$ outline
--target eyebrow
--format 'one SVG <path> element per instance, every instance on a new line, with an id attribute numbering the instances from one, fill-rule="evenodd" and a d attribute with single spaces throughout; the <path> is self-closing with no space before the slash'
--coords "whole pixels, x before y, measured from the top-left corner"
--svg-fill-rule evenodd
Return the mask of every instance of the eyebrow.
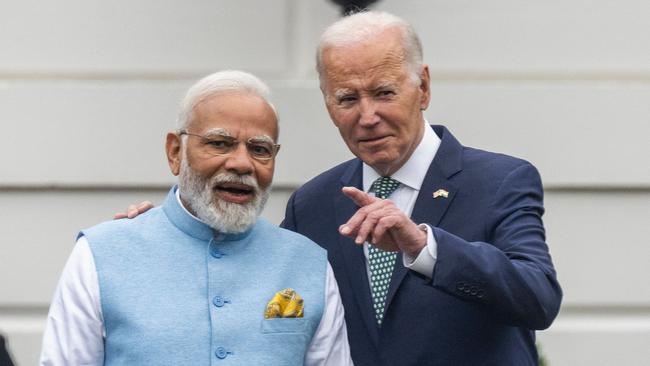
<path id="1" fill-rule="evenodd" d="M 391 88 L 393 89 L 397 87 L 396 86 L 395 83 L 390 82 L 386 82 L 378 85 L 371 90 L 374 92 L 384 89 Z"/>
<path id="2" fill-rule="evenodd" d="M 207 130 L 203 135 L 206 137 L 232 137 L 232 136 L 226 129 L 222 128 L 214 128 Z"/>
<path id="3" fill-rule="evenodd" d="M 334 91 L 334 97 L 337 99 L 339 99 L 347 95 L 349 95 L 354 92 L 349 89 L 341 89 Z"/>
<path id="4" fill-rule="evenodd" d="M 393 82 L 385 82 L 373 87 L 373 88 L 369 90 L 374 93 L 383 89 L 396 89 L 397 87 L 395 83 Z M 348 89 L 340 89 L 333 92 L 334 97 L 338 100 L 345 96 L 356 93 L 352 90 Z"/>
<path id="5" fill-rule="evenodd" d="M 225 137 L 235 139 L 226 129 L 222 128 L 214 128 L 206 131 L 203 136 L 207 138 L 216 137 Z M 263 142 L 267 142 L 272 144 L 276 144 L 275 143 L 274 139 L 267 135 L 256 135 L 258 136 L 253 136 L 247 139 L 249 141 Z"/>
<path id="6" fill-rule="evenodd" d="M 266 135 L 257 135 L 259 136 L 254 136 L 249 138 L 248 141 L 263 142 L 267 142 L 273 144 L 275 144 L 275 142 L 270 136 Z"/>

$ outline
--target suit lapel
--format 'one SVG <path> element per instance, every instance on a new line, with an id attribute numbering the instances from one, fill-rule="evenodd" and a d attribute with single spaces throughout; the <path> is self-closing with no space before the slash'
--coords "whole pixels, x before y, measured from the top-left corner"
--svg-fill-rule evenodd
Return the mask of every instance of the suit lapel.
<path id="1" fill-rule="evenodd" d="M 461 170 L 462 146 L 447 129 L 441 126 L 433 126 L 434 130 L 442 140 L 437 153 L 426 174 L 411 215 L 412 220 L 417 224 L 424 223 L 437 227 L 458 192 L 458 188 L 450 182 L 451 177 Z M 402 253 L 399 252 L 387 295 L 386 308 L 388 308 L 408 270 L 403 264 Z M 441 196 L 434 198 L 433 193 L 441 189 L 448 191 L 447 198 Z"/>
<path id="2" fill-rule="evenodd" d="M 375 346 L 378 344 L 378 330 L 375 319 L 366 266 L 366 260 L 362 246 L 355 244 L 353 239 L 338 234 L 340 248 L 346 264 L 347 277 L 354 292 L 362 317 L 366 325 L 369 334 Z M 354 202 L 341 193 L 335 196 L 336 218 L 337 228 L 349 220 L 358 208 Z M 353 186 L 363 190 L 362 183 L 362 166 L 360 160 L 354 160 L 346 172 L 341 179 L 341 188 L 344 186 Z"/>

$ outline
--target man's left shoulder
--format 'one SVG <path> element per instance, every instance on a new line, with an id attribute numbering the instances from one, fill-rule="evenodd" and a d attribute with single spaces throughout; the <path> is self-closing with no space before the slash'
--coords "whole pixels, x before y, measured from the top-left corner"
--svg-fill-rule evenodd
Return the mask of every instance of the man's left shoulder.
<path id="1" fill-rule="evenodd" d="M 271 237 L 282 247 L 291 250 L 299 250 L 301 254 L 308 254 L 318 256 L 326 256 L 327 254 L 326 250 L 321 247 L 310 239 L 303 235 L 277 226 L 262 218 L 259 218 L 257 225 L 266 233 L 267 237 Z"/>
<path id="2" fill-rule="evenodd" d="M 466 173 L 475 174 L 491 181 L 499 181 L 504 179 L 511 174 L 517 171 L 522 170 L 530 171 L 534 174 L 539 175 L 538 171 L 532 163 L 524 159 L 501 153 L 494 152 L 468 147 L 463 147 L 463 169 Z"/>
<path id="3" fill-rule="evenodd" d="M 463 152 L 464 168 L 481 168 L 490 167 L 494 169 L 507 171 L 516 169 L 521 166 L 528 165 L 533 166 L 530 162 L 524 159 L 502 153 L 489 151 L 470 147 L 464 147 Z"/>
<path id="4" fill-rule="evenodd" d="M 464 188 L 471 187 L 470 191 L 481 197 L 496 197 L 499 193 L 523 190 L 540 194 L 543 190 L 542 179 L 537 169 L 527 160 L 505 154 L 468 147 L 463 147 L 462 158 L 462 168 L 459 174 L 452 177 L 450 182 Z"/>

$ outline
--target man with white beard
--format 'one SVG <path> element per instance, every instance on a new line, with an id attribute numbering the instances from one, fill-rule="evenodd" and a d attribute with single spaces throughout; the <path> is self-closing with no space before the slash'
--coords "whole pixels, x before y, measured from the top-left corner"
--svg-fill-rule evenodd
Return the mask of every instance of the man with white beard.
<path id="1" fill-rule="evenodd" d="M 164 204 L 134 219 L 106 222 L 82 231 L 62 274 L 49 311 L 41 358 L 41 365 L 207 365 L 224 362 L 234 365 L 351 365 L 346 329 L 338 288 L 324 250 L 305 237 L 277 227 L 258 217 L 268 197 L 278 146 L 277 114 L 268 100 L 268 88 L 253 75 L 236 71 L 224 71 L 207 76 L 190 88 L 182 104 L 179 120 L 180 130 L 167 134 L 166 151 L 171 173 L 179 176 L 179 184 L 171 189 Z"/>

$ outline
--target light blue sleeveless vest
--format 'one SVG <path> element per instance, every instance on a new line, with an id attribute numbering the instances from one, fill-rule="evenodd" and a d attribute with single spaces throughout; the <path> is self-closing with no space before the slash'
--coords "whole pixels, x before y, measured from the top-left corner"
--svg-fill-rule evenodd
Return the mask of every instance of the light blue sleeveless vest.
<path id="1" fill-rule="evenodd" d="M 163 205 L 133 219 L 107 222 L 83 231 L 90 245 L 97 270 L 104 324 L 106 329 L 105 352 L 105 365 L 301 365 L 313 335 L 319 324 L 324 308 L 327 261 L 326 252 L 307 238 L 273 225 L 261 219 L 246 233 L 234 235 L 215 233 L 211 228 L 188 215 L 179 204 L 173 187 Z M 304 300 L 304 318 L 264 319 L 266 305 L 276 292 L 286 288 L 293 288 Z"/>

